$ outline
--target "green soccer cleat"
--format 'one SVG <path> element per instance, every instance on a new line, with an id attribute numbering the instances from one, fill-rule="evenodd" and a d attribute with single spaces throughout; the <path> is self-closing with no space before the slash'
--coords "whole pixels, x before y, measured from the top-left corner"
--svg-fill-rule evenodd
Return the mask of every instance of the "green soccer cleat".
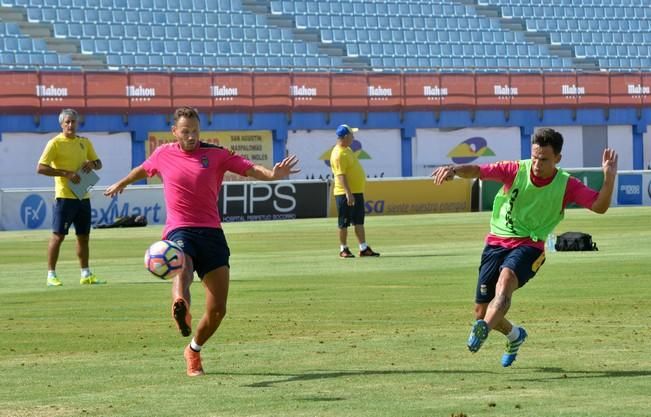
<path id="1" fill-rule="evenodd" d="M 518 337 L 515 341 L 511 342 L 507 342 L 505 352 L 502 357 L 501 363 L 503 367 L 509 367 L 515 360 L 517 356 L 520 346 L 525 342 L 528 335 L 524 328 L 520 328 L 520 332 Z"/>
<path id="2" fill-rule="evenodd" d="M 99 280 L 93 273 L 89 276 L 84 278 L 84 277 L 80 278 L 80 284 L 83 285 L 96 285 L 105 284 L 108 282 L 101 280 Z"/>
<path id="3" fill-rule="evenodd" d="M 59 278 L 55 276 L 53 277 L 48 277 L 46 283 L 48 287 L 58 287 L 63 285 L 63 284 Z"/>
<path id="4" fill-rule="evenodd" d="M 467 343 L 468 349 L 473 353 L 478 351 L 488 336 L 489 330 L 487 323 L 483 320 L 477 320 L 472 327 Z"/>

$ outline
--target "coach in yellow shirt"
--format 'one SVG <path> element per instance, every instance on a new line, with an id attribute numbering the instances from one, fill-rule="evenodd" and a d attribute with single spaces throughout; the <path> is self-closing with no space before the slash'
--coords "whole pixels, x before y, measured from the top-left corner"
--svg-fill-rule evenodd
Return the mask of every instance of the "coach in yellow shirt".
<path id="1" fill-rule="evenodd" d="M 56 273 L 56 266 L 61 245 L 68 233 L 70 225 L 74 225 L 77 238 L 76 252 L 79 259 L 81 270 L 80 284 L 101 284 L 106 282 L 98 280 L 89 268 L 89 237 L 91 226 L 91 207 L 88 193 L 81 200 L 77 198 L 70 188 L 69 183 L 80 183 L 80 178 L 77 173 L 80 169 L 86 172 L 102 169 L 102 164 L 89 139 L 77 135 L 78 113 L 72 109 L 63 109 L 59 115 L 58 119 L 63 131 L 48 142 L 39 160 L 37 170 L 39 174 L 54 177 L 55 183 L 55 203 L 53 211 L 53 232 L 48 245 L 48 267 L 47 286 L 61 286 L 62 284 Z"/>
<path id="2" fill-rule="evenodd" d="M 344 124 L 339 126 L 336 131 L 337 143 L 332 150 L 330 158 L 330 164 L 335 182 L 333 191 L 335 198 L 338 215 L 338 222 L 340 246 L 339 257 L 344 258 L 355 258 L 347 245 L 348 228 L 352 223 L 359 243 L 359 257 L 365 257 L 369 256 L 376 257 L 381 255 L 374 251 L 367 245 L 365 236 L 364 221 L 365 216 L 364 191 L 366 179 L 366 175 L 358 159 L 350 147 L 354 140 L 354 133 L 357 129 Z"/>

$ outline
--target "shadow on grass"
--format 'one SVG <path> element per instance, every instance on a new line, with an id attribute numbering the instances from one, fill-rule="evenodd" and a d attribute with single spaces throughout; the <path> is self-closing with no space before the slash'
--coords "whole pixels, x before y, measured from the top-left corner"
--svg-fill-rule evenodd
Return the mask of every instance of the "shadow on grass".
<path id="1" fill-rule="evenodd" d="M 535 381 L 540 382 L 556 380 L 571 379 L 598 378 L 619 378 L 623 377 L 627 378 L 634 377 L 646 377 L 651 376 L 651 370 L 641 370 L 619 371 L 615 370 L 611 371 L 606 370 L 600 371 L 564 370 L 566 369 L 555 367 L 544 367 L 542 368 L 520 368 L 523 369 L 529 369 L 534 372 L 553 374 L 542 378 L 521 378 L 520 381 Z"/>
<path id="2" fill-rule="evenodd" d="M 387 370 L 383 371 L 363 370 L 355 371 L 321 372 L 308 372 L 296 375 L 276 373 L 245 374 L 223 373 L 214 373 L 227 376 L 240 375 L 270 377 L 277 377 L 281 379 L 263 381 L 243 386 L 254 388 L 265 388 L 280 384 L 316 380 L 361 376 L 411 375 L 420 374 L 429 374 L 433 375 L 440 374 L 468 374 L 475 375 L 479 373 L 486 374 L 495 374 L 494 372 L 486 371 L 462 370 Z"/>

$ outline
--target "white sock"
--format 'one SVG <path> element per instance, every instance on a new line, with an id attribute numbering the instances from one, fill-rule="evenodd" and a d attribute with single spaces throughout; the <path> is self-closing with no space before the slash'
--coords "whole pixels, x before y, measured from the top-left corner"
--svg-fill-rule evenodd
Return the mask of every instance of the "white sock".
<path id="1" fill-rule="evenodd" d="M 348 249 L 347 245 L 340 245 L 340 251 L 344 251 L 347 247 Z"/>
<path id="2" fill-rule="evenodd" d="M 509 341 L 512 342 L 516 340 L 517 340 L 520 335 L 520 329 L 519 327 L 514 325 L 512 328 L 511 332 L 507 335 L 506 336 Z"/>
<path id="3" fill-rule="evenodd" d="M 194 338 L 193 337 L 190 344 L 190 348 L 196 352 L 200 352 L 202 347 L 202 346 L 197 344 Z"/>
<path id="4" fill-rule="evenodd" d="M 360 251 L 363 251 L 367 249 L 368 247 L 367 243 L 365 242 L 359 244 Z"/>
<path id="5" fill-rule="evenodd" d="M 82 278 L 86 278 L 92 275 L 89 268 L 82 268 L 81 271 L 81 276 Z"/>
<path id="6" fill-rule="evenodd" d="M 55 271 L 56 270 L 48 270 L 47 278 L 48 276 L 48 278 L 52 278 L 57 277 L 57 275 Z"/>

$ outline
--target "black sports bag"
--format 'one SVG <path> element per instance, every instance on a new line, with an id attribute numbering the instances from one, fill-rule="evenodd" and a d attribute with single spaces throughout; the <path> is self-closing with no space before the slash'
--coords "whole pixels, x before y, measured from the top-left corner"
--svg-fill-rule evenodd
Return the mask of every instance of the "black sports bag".
<path id="1" fill-rule="evenodd" d="M 556 251 L 599 251 L 596 243 L 592 241 L 592 236 L 586 233 L 576 232 L 567 232 L 557 236 L 555 247 Z"/>

